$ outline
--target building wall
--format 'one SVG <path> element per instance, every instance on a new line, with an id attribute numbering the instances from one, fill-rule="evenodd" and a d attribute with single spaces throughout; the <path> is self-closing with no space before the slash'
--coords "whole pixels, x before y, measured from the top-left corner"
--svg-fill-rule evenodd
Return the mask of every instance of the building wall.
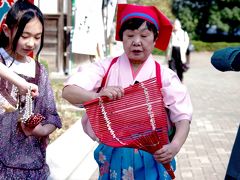
<path id="1" fill-rule="evenodd" d="M 40 8 L 44 15 L 45 32 L 44 45 L 43 49 L 40 55 L 40 59 L 46 61 L 48 65 L 49 71 L 50 72 L 57 72 L 62 73 L 65 71 L 65 67 L 63 65 L 66 60 L 64 54 L 66 50 L 66 46 L 65 46 L 67 38 L 65 38 L 64 33 L 65 33 L 64 28 L 67 24 L 66 19 L 67 15 L 71 17 L 71 13 L 67 13 L 67 7 L 68 9 L 67 3 L 71 2 L 72 1 L 62 0 L 35 0 L 35 5 L 36 5 Z"/>

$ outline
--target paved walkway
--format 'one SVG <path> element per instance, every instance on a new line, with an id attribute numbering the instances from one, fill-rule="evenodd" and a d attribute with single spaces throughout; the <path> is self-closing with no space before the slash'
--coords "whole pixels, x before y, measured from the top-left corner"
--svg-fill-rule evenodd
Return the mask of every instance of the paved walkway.
<path id="1" fill-rule="evenodd" d="M 203 52 L 201 53 L 192 53 L 191 62 L 191 69 L 185 74 L 184 81 L 190 92 L 194 108 L 194 113 L 189 136 L 186 142 L 177 156 L 177 163 L 176 180 L 223 180 L 228 162 L 231 150 L 240 120 L 240 88 L 239 73 L 235 72 L 218 72 L 210 63 L 210 58 L 212 54 L 208 52 Z M 71 174 L 78 174 L 78 176 L 71 176 L 66 179 L 74 180 L 85 180 L 84 178 L 80 178 L 80 174 L 82 174 L 86 171 L 81 168 L 75 168 L 76 170 Z M 88 179 L 97 180 L 97 170 Z M 72 154 L 73 159 L 79 158 L 79 154 Z M 92 173 L 96 167 L 95 165 L 92 170 L 90 166 L 87 166 Z M 81 137 L 77 137 L 77 141 L 81 141 Z M 87 146 L 87 144 L 82 144 L 83 146 Z M 92 153 L 92 148 L 90 152 Z"/>
<path id="2" fill-rule="evenodd" d="M 231 150 L 240 120 L 240 74 L 236 72 L 221 72 L 216 70 L 210 63 L 211 53 L 205 52 L 207 53 L 192 54 L 191 61 L 191 68 L 185 75 L 184 81 L 190 92 L 194 108 L 194 113 L 189 136 L 186 142 L 177 157 L 177 180 L 223 180 L 224 178 Z"/>

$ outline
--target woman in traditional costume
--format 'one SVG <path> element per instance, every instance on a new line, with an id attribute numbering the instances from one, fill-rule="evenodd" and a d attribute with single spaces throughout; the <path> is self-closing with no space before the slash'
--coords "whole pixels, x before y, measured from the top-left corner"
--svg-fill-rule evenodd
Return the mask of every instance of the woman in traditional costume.
<path id="1" fill-rule="evenodd" d="M 124 53 L 116 58 L 110 58 L 90 64 L 89 67 L 79 69 L 77 73 L 73 75 L 65 82 L 65 86 L 63 90 L 63 97 L 71 103 L 76 105 L 81 104 L 102 96 L 106 96 L 114 100 L 124 96 L 124 88 L 139 82 L 147 80 L 156 76 L 156 66 L 154 58 L 151 53 L 154 47 L 165 51 L 168 45 L 172 30 L 172 26 L 168 18 L 154 6 L 145 6 L 126 4 L 118 4 L 116 35 L 116 40 L 123 41 Z M 174 158 L 184 143 L 188 135 L 190 124 L 192 117 L 192 106 L 190 98 L 186 88 L 181 82 L 175 72 L 166 67 L 160 65 L 161 70 L 159 76 L 161 77 L 162 85 L 161 91 L 164 98 L 164 104 L 169 112 L 169 124 L 174 124 L 176 131 L 172 140 L 169 144 L 165 145 L 154 153 L 151 154 L 145 151 L 133 148 L 117 148 L 108 146 L 100 142 L 94 153 L 95 159 L 99 166 L 99 179 L 170 179 L 170 177 L 162 164 L 169 163 L 175 171 L 176 167 Z M 86 133 L 93 139 L 97 139 L 91 128 L 90 124 L 87 120 L 87 116 L 83 116 L 83 127 Z"/>

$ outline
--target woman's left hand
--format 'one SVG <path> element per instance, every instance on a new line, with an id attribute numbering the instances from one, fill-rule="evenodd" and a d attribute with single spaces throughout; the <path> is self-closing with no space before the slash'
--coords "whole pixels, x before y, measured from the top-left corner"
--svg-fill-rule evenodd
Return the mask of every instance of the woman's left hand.
<path id="1" fill-rule="evenodd" d="M 156 151 L 153 155 L 156 161 L 163 164 L 170 163 L 178 152 L 180 148 L 176 145 L 171 143 L 166 145 L 165 145 L 160 149 Z"/>
<path id="2" fill-rule="evenodd" d="M 167 163 L 171 162 L 174 157 L 180 150 L 180 149 L 184 143 L 188 135 L 190 127 L 190 121 L 188 120 L 180 120 L 182 121 L 175 122 L 176 131 L 172 141 L 169 144 L 165 145 L 160 149 L 156 151 L 153 155 L 156 161 L 164 164 Z"/>

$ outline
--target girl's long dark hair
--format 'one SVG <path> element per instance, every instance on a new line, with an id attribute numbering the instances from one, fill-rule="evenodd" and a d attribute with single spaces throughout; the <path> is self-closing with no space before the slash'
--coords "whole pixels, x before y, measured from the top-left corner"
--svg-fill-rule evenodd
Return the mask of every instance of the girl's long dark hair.
<path id="1" fill-rule="evenodd" d="M 39 49 L 36 55 L 36 60 L 38 60 L 38 57 L 43 47 L 44 35 L 44 20 L 43 15 L 39 8 L 34 5 L 27 0 L 17 0 L 7 13 L 5 23 L 8 27 L 8 28 L 12 30 L 15 28 L 17 29 L 16 33 L 13 39 L 11 47 L 12 52 L 15 53 L 17 46 L 18 41 L 22 34 L 27 23 L 31 20 L 36 17 L 38 18 L 42 25 L 42 30 L 41 41 Z M 9 39 L 2 30 L 0 33 L 0 47 L 6 48 L 9 44 Z"/>

